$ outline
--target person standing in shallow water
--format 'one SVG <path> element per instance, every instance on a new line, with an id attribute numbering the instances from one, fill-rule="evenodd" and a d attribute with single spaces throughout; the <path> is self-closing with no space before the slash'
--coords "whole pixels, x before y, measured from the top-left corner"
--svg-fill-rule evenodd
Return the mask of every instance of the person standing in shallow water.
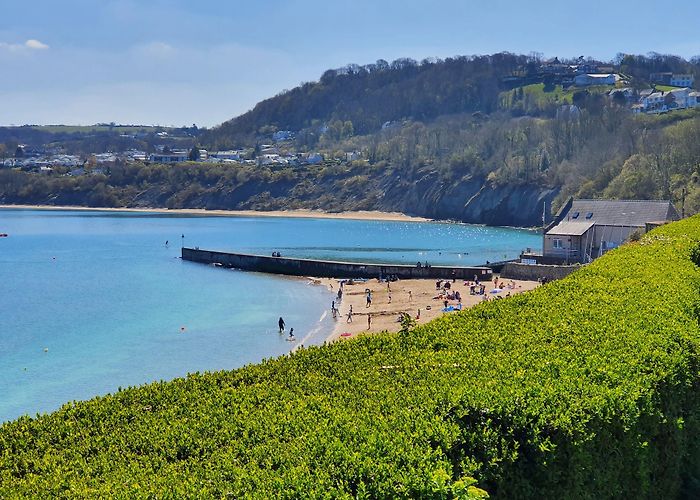
<path id="1" fill-rule="evenodd" d="M 283 333 L 285 329 L 285 323 L 282 317 L 280 317 L 278 323 L 279 329 L 279 333 Z"/>

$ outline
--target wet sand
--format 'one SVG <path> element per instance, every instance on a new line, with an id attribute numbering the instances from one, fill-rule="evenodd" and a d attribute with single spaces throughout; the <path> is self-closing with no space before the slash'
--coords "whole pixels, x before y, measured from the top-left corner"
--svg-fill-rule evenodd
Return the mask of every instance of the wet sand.
<path id="1" fill-rule="evenodd" d="M 0 209 L 63 210 L 90 211 L 119 212 L 158 213 L 211 216 L 248 217 L 277 217 L 345 219 L 360 220 L 374 220 L 419 222 L 431 220 L 425 218 L 410 216 L 402 213 L 394 212 L 364 211 L 352 211 L 333 213 L 314 210 L 293 210 L 271 211 L 185 209 L 149 208 L 107 208 L 76 206 L 19 205 L 0 205 Z"/>
<path id="2" fill-rule="evenodd" d="M 436 280 L 401 280 L 389 283 L 380 283 L 375 279 L 365 283 L 345 284 L 340 305 L 335 328 L 328 341 L 354 337 L 363 332 L 400 331 L 401 325 L 398 319 L 401 312 L 407 313 L 421 325 L 445 314 L 453 314 L 457 312 L 443 312 L 445 298 L 437 298 L 442 293 L 442 289 L 436 289 Z M 469 287 L 464 281 L 450 282 L 450 291 L 459 291 L 461 296 L 462 310 L 484 301 L 484 296 L 493 301 L 496 296 L 504 297 L 535 289 L 540 283 L 533 281 L 511 280 L 502 280 L 506 287 L 496 294 L 492 293 L 496 277 L 493 282 L 482 282 L 485 286 L 485 295 L 470 295 Z M 324 279 L 320 281 L 334 292 L 338 293 L 339 285 L 337 280 Z M 372 290 L 372 304 L 367 308 L 366 299 L 366 289 Z M 448 305 L 456 309 L 460 302 L 448 299 Z M 353 312 L 351 322 L 346 321 L 351 304 Z M 368 329 L 367 315 L 371 315 L 371 325 Z"/>

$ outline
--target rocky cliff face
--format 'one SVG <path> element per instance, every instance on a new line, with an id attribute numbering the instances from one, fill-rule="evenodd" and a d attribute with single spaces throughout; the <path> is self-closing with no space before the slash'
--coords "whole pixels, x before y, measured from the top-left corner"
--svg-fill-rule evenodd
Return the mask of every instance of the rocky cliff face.
<path id="1" fill-rule="evenodd" d="M 559 190 L 531 184 L 511 185 L 492 185 L 483 179 L 475 178 L 452 184 L 431 181 L 428 177 L 412 185 L 390 184 L 384 186 L 385 194 L 377 209 L 399 211 L 436 219 L 447 219 L 479 224 L 526 227 L 541 226 L 543 209 L 545 202 L 548 209 Z"/>
<path id="2" fill-rule="evenodd" d="M 525 227 L 541 226 L 544 202 L 549 210 L 559 190 L 532 184 L 512 185 L 492 185 L 483 179 L 476 178 L 456 183 L 446 183 L 428 175 L 415 182 L 404 182 L 395 178 L 383 178 L 370 181 L 363 188 L 339 189 L 337 182 L 330 178 L 302 189 L 299 182 L 282 181 L 271 183 L 249 182 L 231 189 L 206 194 L 197 199 L 188 200 L 187 205 L 212 209 L 240 209 L 273 210 L 296 208 L 317 209 L 332 211 L 373 210 L 399 212 L 433 219 L 458 221 L 478 224 Z"/>
<path id="3" fill-rule="evenodd" d="M 115 186 L 107 179 L 96 188 L 92 185 L 80 190 L 65 184 L 57 184 L 45 189 L 23 189 L 22 185 L 40 178 L 28 177 L 14 188 L 10 184 L 0 185 L 0 203 L 61 205 L 191 208 L 246 210 L 314 209 L 332 212 L 362 210 L 373 210 L 399 212 L 428 218 L 489 225 L 531 227 L 542 225 L 543 203 L 549 208 L 559 189 L 531 184 L 514 184 L 494 185 L 481 178 L 469 178 L 458 181 L 441 179 L 438 175 L 427 173 L 419 177 L 407 179 L 391 173 L 358 175 L 351 173 L 323 176 L 316 172 L 306 171 L 290 178 L 266 179 L 257 178 L 233 184 L 220 181 L 207 186 L 182 186 L 169 183 L 152 183 L 145 189 L 136 189 L 134 185 Z"/>

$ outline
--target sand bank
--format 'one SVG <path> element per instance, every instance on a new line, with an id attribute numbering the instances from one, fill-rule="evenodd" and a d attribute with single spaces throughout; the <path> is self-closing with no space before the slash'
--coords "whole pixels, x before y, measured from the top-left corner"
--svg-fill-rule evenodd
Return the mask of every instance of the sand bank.
<path id="1" fill-rule="evenodd" d="M 333 213 L 325 212 L 318 210 L 291 210 L 269 211 L 235 210 L 178 209 L 156 208 L 98 208 L 78 206 L 17 205 L 0 205 L 0 209 L 63 210 L 88 211 L 121 212 L 154 213 L 189 215 L 236 217 L 277 217 L 345 219 L 360 220 L 374 220 L 420 222 L 431 220 L 412 216 L 396 212 L 362 211 L 352 211 Z"/>
<path id="2" fill-rule="evenodd" d="M 402 280 L 390 283 L 380 283 L 375 279 L 365 283 L 345 284 L 341 301 L 334 331 L 328 338 L 329 341 L 352 337 L 363 332 L 399 331 L 402 325 L 397 320 L 401 312 L 409 313 L 419 324 L 423 324 L 443 315 L 456 312 L 443 312 L 445 298 L 434 298 L 440 295 L 442 289 L 436 289 L 436 280 Z M 538 286 L 539 282 L 515 280 L 503 280 L 505 287 L 497 294 L 491 293 L 495 282 L 484 282 L 487 299 L 494 300 L 496 296 L 505 297 L 533 289 Z M 450 291 L 460 291 L 462 310 L 484 301 L 483 295 L 470 295 L 469 287 L 463 280 L 450 284 Z M 322 283 L 337 294 L 339 287 L 338 280 L 322 279 Z M 372 306 L 366 306 L 366 289 L 372 290 Z M 457 308 L 459 304 L 457 300 L 448 300 L 448 305 Z M 351 322 L 346 321 L 351 305 L 353 313 Z M 367 316 L 371 315 L 371 325 L 368 329 Z"/>

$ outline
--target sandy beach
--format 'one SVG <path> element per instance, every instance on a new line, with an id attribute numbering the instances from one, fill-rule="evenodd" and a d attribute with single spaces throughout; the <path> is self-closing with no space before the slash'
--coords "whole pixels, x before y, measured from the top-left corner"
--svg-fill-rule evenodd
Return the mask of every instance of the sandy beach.
<path id="1" fill-rule="evenodd" d="M 493 282 L 484 282 L 486 295 L 470 295 L 469 282 L 459 281 L 449 283 L 450 287 L 446 290 L 442 287 L 436 289 L 436 280 L 401 280 L 389 283 L 370 280 L 365 283 L 345 284 L 340 304 L 335 303 L 339 310 L 334 331 L 328 338 L 329 341 L 354 337 L 363 332 L 373 333 L 384 331 L 394 332 L 400 330 L 401 324 L 397 321 L 401 312 L 407 313 L 421 325 L 445 314 L 454 314 L 456 311 L 442 312 L 445 305 L 444 300 L 448 300 L 448 308 L 459 309 L 459 301 L 455 299 L 447 299 L 441 294 L 459 291 L 463 310 L 483 301 L 485 296 L 490 300 L 496 300 L 497 295 L 505 299 L 508 296 L 534 289 L 540 284 L 536 281 L 502 280 L 498 279 L 499 287 L 503 282 L 503 287 L 499 293 L 491 293 L 494 288 L 496 277 Z M 339 287 L 338 280 L 324 279 L 320 282 L 337 294 Z M 371 306 L 367 307 L 366 294 L 368 288 L 372 294 Z M 348 313 L 352 305 L 352 321 L 348 322 Z M 371 316 L 371 324 L 368 329 L 368 315 Z"/>
<path id="2" fill-rule="evenodd" d="M 410 216 L 402 213 L 394 212 L 364 211 L 354 211 L 331 213 L 318 210 L 292 210 L 270 211 L 234 210 L 179 209 L 155 208 L 108 208 L 76 206 L 19 205 L 0 205 L 0 209 L 62 210 L 120 212 L 154 213 L 232 217 L 278 217 L 346 219 L 359 220 L 374 220 L 420 222 L 431 220 L 425 218 Z"/>

